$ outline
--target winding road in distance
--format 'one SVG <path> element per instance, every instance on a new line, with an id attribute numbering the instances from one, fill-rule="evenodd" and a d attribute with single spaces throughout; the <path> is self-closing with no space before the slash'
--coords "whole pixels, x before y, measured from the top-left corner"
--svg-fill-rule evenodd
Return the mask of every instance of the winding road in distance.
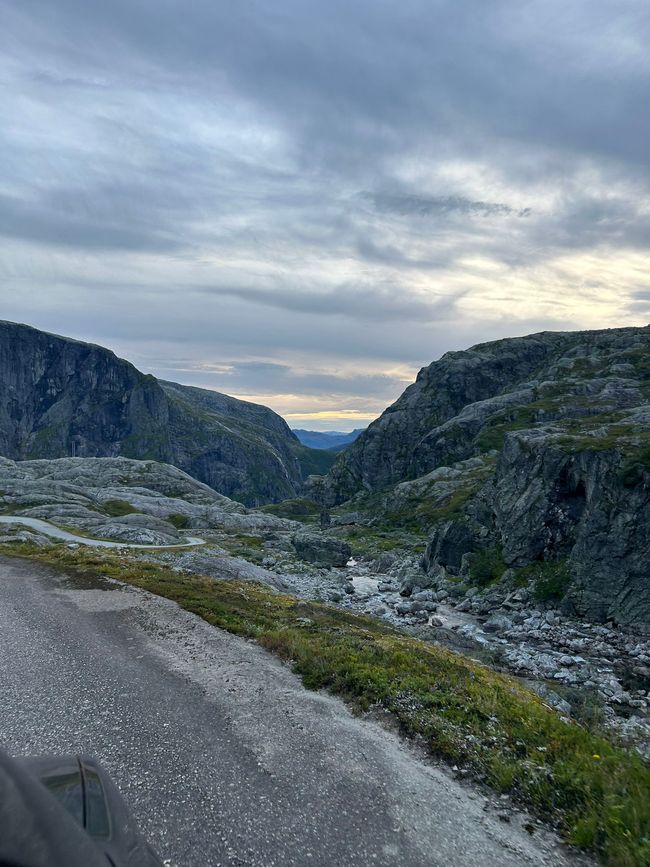
<path id="1" fill-rule="evenodd" d="M 138 549 L 181 548 L 206 544 L 204 540 L 197 537 L 186 537 L 185 541 L 178 544 L 164 545 L 139 544 L 116 541 L 103 540 L 77 535 L 40 519 L 20 516 L 0 516 L 0 523 L 24 525 L 56 539 L 94 547 L 109 548 L 133 548 Z"/>
<path id="2" fill-rule="evenodd" d="M 99 759 L 115 779 L 149 840 L 171 867 L 370 867 L 563 867 L 580 863 L 540 831 L 529 837 L 516 815 L 509 824 L 502 823 L 481 794 L 455 781 L 448 773 L 420 761 L 396 736 L 374 723 L 354 718 L 338 699 L 305 690 L 287 667 L 252 642 L 219 631 L 168 601 L 115 582 L 70 578 L 41 565 L 0 556 L 0 745 L 13 755 L 85 752 Z"/>

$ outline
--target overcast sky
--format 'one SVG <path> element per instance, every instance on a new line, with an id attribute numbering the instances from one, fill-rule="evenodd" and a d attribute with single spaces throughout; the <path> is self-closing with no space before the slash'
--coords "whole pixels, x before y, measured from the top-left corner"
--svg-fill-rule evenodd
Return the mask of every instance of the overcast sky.
<path id="1" fill-rule="evenodd" d="M 296 427 L 348 429 L 364 425 L 400 394 L 418 369 L 444 353 L 479 341 L 543 330 L 645 324 L 650 321 L 650 17 L 645 0 L 158 0 L 0 0 L 0 317 L 109 346 L 149 373 L 267 403 Z"/>

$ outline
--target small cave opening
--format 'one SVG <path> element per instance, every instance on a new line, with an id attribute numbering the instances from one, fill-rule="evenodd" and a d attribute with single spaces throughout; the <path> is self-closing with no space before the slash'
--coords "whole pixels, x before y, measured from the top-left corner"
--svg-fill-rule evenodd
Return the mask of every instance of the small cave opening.
<path id="1" fill-rule="evenodd" d="M 568 518 L 578 523 L 586 507 L 586 489 L 585 482 L 581 479 L 577 479 L 565 468 L 559 478 L 556 491 L 557 503 Z"/>

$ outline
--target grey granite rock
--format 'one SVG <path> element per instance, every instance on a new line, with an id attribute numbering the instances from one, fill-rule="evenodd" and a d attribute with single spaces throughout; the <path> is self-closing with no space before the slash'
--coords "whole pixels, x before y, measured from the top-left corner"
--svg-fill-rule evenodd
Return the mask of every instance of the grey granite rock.
<path id="1" fill-rule="evenodd" d="M 0 455 L 14 459 L 123 456 L 138 459 L 150 459 L 175 465 L 220 491 L 251 506 L 295 496 L 314 464 L 326 466 L 333 457 L 302 446 L 282 418 L 268 408 L 209 391 L 155 380 L 104 348 L 47 333 L 22 325 L 0 321 Z"/>
<path id="2" fill-rule="evenodd" d="M 409 579 L 408 586 L 434 586 L 446 574 L 472 581 L 473 564 L 482 564 L 481 585 L 490 585 L 506 573 L 512 592 L 518 574 L 535 576 L 525 591 L 563 603 L 564 610 L 593 621 L 627 623 L 650 630 L 650 586 L 647 564 L 650 559 L 650 327 L 568 333 L 544 333 L 476 346 L 464 352 L 453 352 L 419 372 L 416 382 L 340 456 L 321 488 L 331 504 L 349 499 L 353 508 L 383 528 L 394 526 L 427 532 L 430 538 L 421 564 L 428 577 Z M 506 600 L 481 589 L 481 600 L 472 601 L 471 610 L 486 615 Z M 515 610 L 525 602 L 512 593 L 505 606 Z"/>
<path id="3" fill-rule="evenodd" d="M 70 458 L 16 462 L 0 457 L 0 512 L 49 521 L 59 526 L 69 526 L 89 533 L 97 537 L 147 544 L 174 544 L 185 531 L 216 530 L 246 532 L 292 531 L 298 526 L 293 522 L 260 512 L 251 512 L 175 467 L 152 461 L 137 461 L 124 458 Z"/>
<path id="4" fill-rule="evenodd" d="M 347 542 L 315 533 L 307 532 L 299 532 L 293 538 L 293 544 L 299 557 L 311 563 L 322 566 L 345 566 L 351 556 L 351 547 Z"/>

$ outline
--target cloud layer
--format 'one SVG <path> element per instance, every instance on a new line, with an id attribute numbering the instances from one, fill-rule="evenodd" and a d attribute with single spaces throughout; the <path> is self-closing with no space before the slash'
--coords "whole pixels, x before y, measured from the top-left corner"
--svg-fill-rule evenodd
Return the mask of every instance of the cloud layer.
<path id="1" fill-rule="evenodd" d="M 244 0 L 236 4 L 215 0 L 111 0 L 97 5 L 74 0 L 0 0 L 0 95 L 3 118 L 0 145 L 0 316 L 106 344 L 155 374 L 264 401 L 295 421 L 340 427 L 336 414 L 356 425 L 391 403 L 418 368 L 452 347 L 545 328 L 603 327 L 644 323 L 649 317 L 650 139 L 650 21 L 644 0 L 492 2 L 481 0 L 329 0 Z"/>

